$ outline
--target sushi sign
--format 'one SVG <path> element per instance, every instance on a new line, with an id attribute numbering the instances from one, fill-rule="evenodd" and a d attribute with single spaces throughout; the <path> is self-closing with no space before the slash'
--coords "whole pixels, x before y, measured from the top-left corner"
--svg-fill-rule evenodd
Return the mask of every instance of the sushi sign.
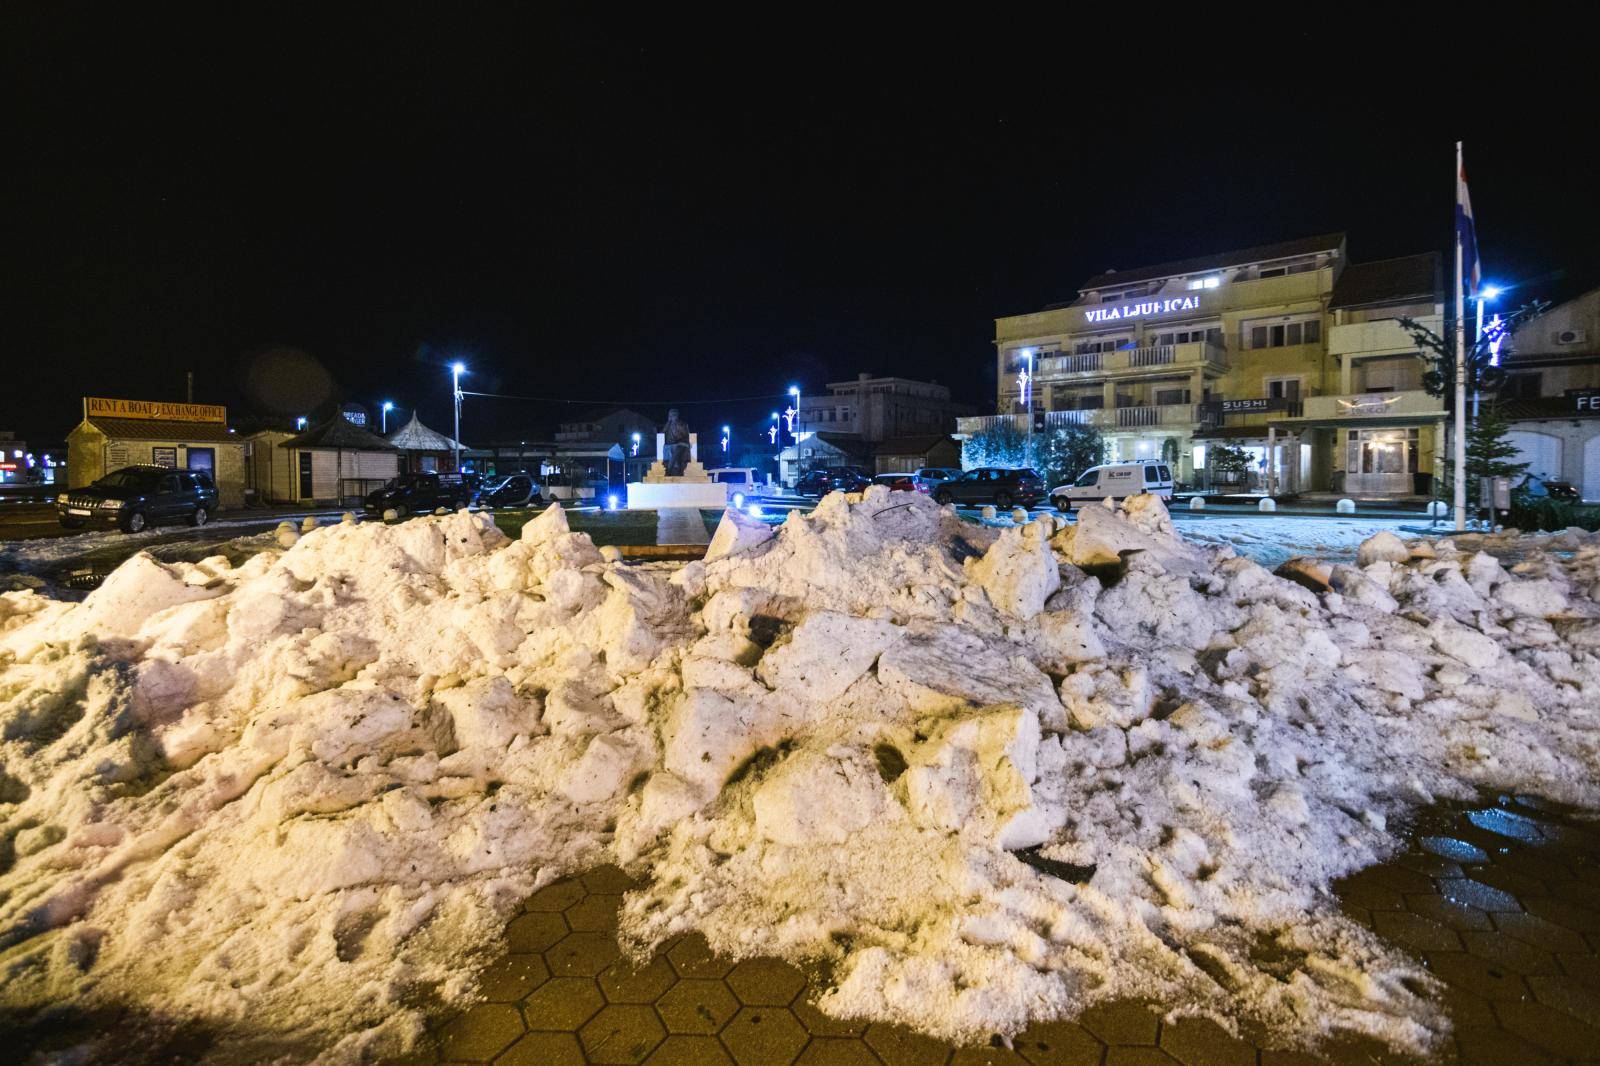
<path id="1" fill-rule="evenodd" d="M 1092 323 L 1117 321 L 1151 315 L 1164 314 L 1198 310 L 1201 305 L 1200 296 L 1186 296 L 1166 299 L 1145 301 L 1108 308 L 1096 308 L 1085 311 L 1086 321 Z"/>

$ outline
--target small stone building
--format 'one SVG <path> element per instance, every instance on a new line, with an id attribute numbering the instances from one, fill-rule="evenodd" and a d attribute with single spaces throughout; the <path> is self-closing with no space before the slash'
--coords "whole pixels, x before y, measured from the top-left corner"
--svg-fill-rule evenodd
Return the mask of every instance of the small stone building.
<path id="1" fill-rule="evenodd" d="M 365 495 L 394 478 L 401 470 L 401 454 L 388 441 L 355 425 L 338 413 L 301 434 L 269 429 L 250 435 L 250 485 L 264 502 L 312 505 L 345 505 L 360 503 Z"/>
<path id="2" fill-rule="evenodd" d="M 68 487 L 83 487 L 117 470 L 138 464 L 201 471 L 209 473 L 218 487 L 221 507 L 234 509 L 245 504 L 245 444 L 228 428 L 225 407 L 214 405 L 88 398 L 84 400 L 85 417 L 68 435 Z"/>

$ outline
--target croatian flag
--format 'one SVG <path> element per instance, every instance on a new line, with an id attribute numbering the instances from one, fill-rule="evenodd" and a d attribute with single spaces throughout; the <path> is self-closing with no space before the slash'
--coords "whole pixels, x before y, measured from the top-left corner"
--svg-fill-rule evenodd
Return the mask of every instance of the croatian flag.
<path id="1" fill-rule="evenodd" d="M 1458 142 L 1458 158 L 1456 212 L 1456 227 L 1457 237 L 1461 250 L 1463 271 L 1471 299 L 1477 297 L 1481 279 L 1481 267 L 1476 242 L 1475 225 L 1465 173 L 1461 158 L 1460 144 Z"/>

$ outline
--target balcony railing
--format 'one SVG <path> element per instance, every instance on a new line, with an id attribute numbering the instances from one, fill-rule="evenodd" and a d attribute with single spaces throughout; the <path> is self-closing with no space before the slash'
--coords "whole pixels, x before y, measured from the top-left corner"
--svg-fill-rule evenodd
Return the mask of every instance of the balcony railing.
<path id="1" fill-rule="evenodd" d="M 1198 404 L 1174 404 L 1094 409 L 1076 409 L 1044 412 L 1046 425 L 1086 425 L 1105 430 L 1148 428 L 1165 428 L 1180 429 L 1193 428 L 1206 421 L 1206 414 Z M 1026 414 L 986 416 L 964 417 L 957 420 L 957 434 L 969 435 L 987 430 L 1007 419 L 1019 430 L 1024 431 L 1029 427 Z"/>
<path id="2" fill-rule="evenodd" d="M 1202 368 L 1220 373 L 1228 369 L 1224 349 L 1219 345 L 1201 341 L 1180 344 L 1153 346 L 1096 353 L 1072 354 L 1048 357 L 1039 360 L 1037 372 L 1041 378 L 1057 378 L 1071 376 L 1135 373 L 1152 370 L 1165 371 Z"/>
<path id="3" fill-rule="evenodd" d="M 1398 391 L 1309 397 L 1304 400 L 1304 417 L 1310 419 L 1344 419 L 1357 420 L 1373 418 L 1418 417 L 1435 417 L 1445 412 L 1443 400 L 1420 390 Z"/>

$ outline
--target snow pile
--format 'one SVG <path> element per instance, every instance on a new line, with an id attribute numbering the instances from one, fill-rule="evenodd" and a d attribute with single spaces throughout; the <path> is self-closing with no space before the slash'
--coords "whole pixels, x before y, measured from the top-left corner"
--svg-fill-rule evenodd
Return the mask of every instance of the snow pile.
<path id="1" fill-rule="evenodd" d="M 217 1025 L 234 1051 L 310 1034 L 346 1060 L 395 1052 L 417 1037 L 425 994 L 470 997 L 473 971 L 518 899 L 559 874 L 617 860 L 649 881 L 624 907 L 623 935 L 639 949 L 694 927 L 727 952 L 829 959 L 837 982 L 824 1010 L 902 1021 L 950 1039 L 981 1039 L 1106 998 L 1135 994 L 1228 1019 L 1254 1017 L 1302 1039 L 1346 1028 L 1425 1048 L 1445 1027 L 1426 972 L 1339 914 L 1328 885 L 1396 849 L 1386 822 L 1411 805 L 1506 786 L 1593 806 L 1600 791 L 1600 548 L 1584 537 L 1564 555 L 1533 548 L 1513 570 L 1451 542 L 1371 545 L 1366 566 L 1334 565 L 1320 595 L 1219 548 L 1184 543 L 1157 499 L 1083 511 L 1075 525 L 980 529 L 925 499 L 874 488 L 789 517 L 775 535 L 729 516 L 702 561 L 668 575 L 606 558 L 553 507 L 510 542 L 477 514 L 320 529 L 238 567 L 132 559 L 82 604 L 57 604 L 21 591 L 0 598 L 0 1005 L 132 1004 Z"/>

